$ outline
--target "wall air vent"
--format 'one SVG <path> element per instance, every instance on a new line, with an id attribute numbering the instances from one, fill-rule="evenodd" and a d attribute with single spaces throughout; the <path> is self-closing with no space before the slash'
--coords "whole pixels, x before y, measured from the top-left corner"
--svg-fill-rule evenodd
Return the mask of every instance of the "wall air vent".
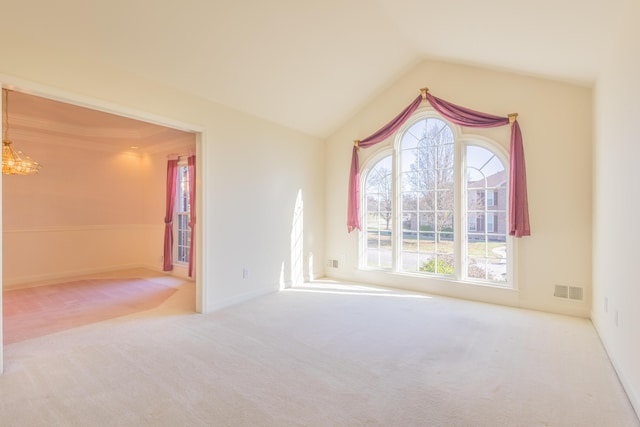
<path id="1" fill-rule="evenodd" d="M 339 263 L 337 259 L 328 259 L 328 261 L 327 266 L 331 268 L 337 268 L 339 267 Z"/>
<path id="2" fill-rule="evenodd" d="M 583 301 L 583 288 L 579 287 L 563 285 L 555 285 L 554 290 L 554 297 L 579 301 Z"/>
<path id="3" fill-rule="evenodd" d="M 583 288 L 579 287 L 575 287 L 571 286 L 570 288 L 569 286 L 569 299 L 582 301 L 583 299 Z"/>
<path id="4" fill-rule="evenodd" d="M 555 285 L 554 296 L 560 298 L 568 298 L 569 293 L 568 290 L 569 287 L 565 285 Z"/>

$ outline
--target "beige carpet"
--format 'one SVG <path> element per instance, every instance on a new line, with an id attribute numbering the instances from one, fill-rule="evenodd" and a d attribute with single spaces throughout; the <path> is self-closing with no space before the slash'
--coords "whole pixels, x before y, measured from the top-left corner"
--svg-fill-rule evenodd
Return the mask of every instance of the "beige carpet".
<path id="1" fill-rule="evenodd" d="M 171 296 L 178 289 L 153 281 L 138 277 L 125 277 L 121 278 L 100 278 L 73 280 L 42 286 L 23 287 L 3 291 L 3 343 L 9 344 L 88 324 L 115 318 L 155 308 Z"/>
<path id="2" fill-rule="evenodd" d="M 319 281 L 301 288 L 279 292 L 210 315 L 193 314 L 193 284 L 182 285 L 172 297 L 155 309 L 12 344 L 5 346 L 5 373 L 0 379 L 0 426 L 573 426 L 640 426 L 590 322 L 580 319 L 384 289 Z"/>

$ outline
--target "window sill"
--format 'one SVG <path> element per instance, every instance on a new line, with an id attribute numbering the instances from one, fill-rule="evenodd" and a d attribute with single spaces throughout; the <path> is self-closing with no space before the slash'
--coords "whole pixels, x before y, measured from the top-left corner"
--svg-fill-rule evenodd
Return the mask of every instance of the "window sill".
<path id="1" fill-rule="evenodd" d="M 454 277 L 438 276 L 425 275 L 408 272 L 399 272 L 388 270 L 383 270 L 364 268 L 359 268 L 358 271 L 369 273 L 382 273 L 386 275 L 398 277 L 408 277 L 428 281 L 432 283 L 443 282 L 451 283 L 464 286 L 471 286 L 481 288 L 488 288 L 508 291 L 519 292 L 518 288 L 512 283 L 507 282 L 503 285 L 487 282 L 481 282 L 460 280 Z"/>

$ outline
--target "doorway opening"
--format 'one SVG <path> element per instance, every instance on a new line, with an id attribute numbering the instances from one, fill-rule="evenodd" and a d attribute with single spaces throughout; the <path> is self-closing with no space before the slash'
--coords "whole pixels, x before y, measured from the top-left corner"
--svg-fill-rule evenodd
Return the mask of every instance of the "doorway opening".
<path id="1" fill-rule="evenodd" d="M 33 176 L 2 176 L 3 233 L 2 242 L 3 263 L 2 268 L 3 290 L 20 289 L 32 294 L 31 302 L 35 302 L 36 284 L 76 290 L 77 307 L 89 300 L 86 293 L 92 289 L 104 294 L 106 288 L 98 286 L 110 281 L 114 293 L 124 294 L 115 288 L 129 280 L 129 294 L 135 288 L 148 291 L 155 287 L 151 299 L 137 306 L 141 310 L 152 300 L 160 304 L 178 289 L 178 283 L 191 281 L 184 277 L 171 281 L 171 277 L 161 273 L 166 165 L 166 155 L 194 151 L 198 167 L 196 205 L 201 206 L 202 182 L 200 178 L 203 129 L 139 112 L 133 112 L 95 100 L 87 100 L 77 96 L 21 87 L 7 86 L 11 89 L 8 116 L 10 136 L 16 145 L 42 164 L 40 174 Z M 191 294 L 193 311 L 202 312 L 204 308 L 201 271 L 201 223 L 195 226 L 196 258 L 195 271 Z M 89 311 L 95 320 L 106 314 L 95 308 Z M 131 301 L 141 295 L 127 297 L 131 308 Z M 122 312 L 115 309 L 108 315 L 117 315 Z"/>

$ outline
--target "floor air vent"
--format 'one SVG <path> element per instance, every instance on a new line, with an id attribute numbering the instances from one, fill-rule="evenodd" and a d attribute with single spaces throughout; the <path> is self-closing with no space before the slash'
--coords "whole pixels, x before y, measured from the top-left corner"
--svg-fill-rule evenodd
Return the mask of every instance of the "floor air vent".
<path id="1" fill-rule="evenodd" d="M 570 286 L 564 285 L 555 285 L 554 294 L 555 297 L 560 298 L 581 301 L 583 300 L 583 288 L 579 287 Z"/>

